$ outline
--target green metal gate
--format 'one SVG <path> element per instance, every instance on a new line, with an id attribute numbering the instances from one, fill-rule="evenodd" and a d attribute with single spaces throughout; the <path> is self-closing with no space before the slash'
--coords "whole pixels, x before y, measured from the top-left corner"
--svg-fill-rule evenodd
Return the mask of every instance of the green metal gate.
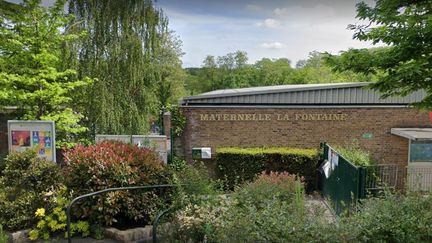
<path id="1" fill-rule="evenodd" d="M 320 168 L 320 188 L 323 195 L 330 203 L 337 215 L 343 212 L 349 210 L 357 203 L 358 199 L 365 198 L 366 191 L 365 184 L 365 169 L 354 165 L 347 160 L 328 145 L 327 143 L 322 144 L 323 152 L 323 162 Z"/>

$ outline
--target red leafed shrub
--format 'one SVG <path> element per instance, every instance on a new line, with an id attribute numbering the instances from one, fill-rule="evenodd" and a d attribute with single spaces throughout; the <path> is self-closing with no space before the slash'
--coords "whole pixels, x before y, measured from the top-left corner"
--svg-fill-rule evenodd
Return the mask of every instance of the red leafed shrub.
<path id="1" fill-rule="evenodd" d="M 170 177 L 169 171 L 164 165 L 158 154 L 151 150 L 124 143 L 109 141 L 86 147 L 82 146 L 78 146 L 64 153 L 66 165 L 64 171 L 66 184 L 74 197 L 84 194 L 108 188 L 116 187 L 167 184 Z M 82 218 L 87 218 L 92 221 L 96 221 L 107 225 L 144 224 L 150 222 L 159 211 L 166 208 L 166 204 L 169 200 L 169 192 L 158 190 L 135 190 L 131 191 L 119 191 L 107 193 L 93 198 L 83 200 L 73 211 L 76 216 Z"/>

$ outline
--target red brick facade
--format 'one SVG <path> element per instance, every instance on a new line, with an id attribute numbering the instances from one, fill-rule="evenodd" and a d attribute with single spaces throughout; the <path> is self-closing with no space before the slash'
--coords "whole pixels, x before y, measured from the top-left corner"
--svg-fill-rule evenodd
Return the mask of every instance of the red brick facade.
<path id="1" fill-rule="evenodd" d="M 211 147 L 213 155 L 218 147 L 236 146 L 241 147 L 272 146 L 280 146 L 306 148 L 318 148 L 320 143 L 324 141 L 331 145 L 342 145 L 351 144 L 354 140 L 358 142 L 360 147 L 370 152 L 373 158 L 383 163 L 400 165 L 402 169 L 407 165 L 408 155 L 408 140 L 391 134 L 391 128 L 416 127 L 432 127 L 427 112 L 411 108 L 308 108 L 265 108 L 183 107 L 183 112 L 187 119 L 187 124 L 183 135 L 180 139 L 180 152 L 190 161 L 192 147 Z"/>

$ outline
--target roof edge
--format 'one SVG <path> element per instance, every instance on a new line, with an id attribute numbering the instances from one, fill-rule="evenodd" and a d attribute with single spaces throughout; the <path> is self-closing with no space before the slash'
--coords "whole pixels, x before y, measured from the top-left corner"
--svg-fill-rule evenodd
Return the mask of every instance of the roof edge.
<path id="1" fill-rule="evenodd" d="M 185 97 L 182 99 L 182 103 L 185 101 L 190 100 L 210 98 L 230 97 L 235 96 L 240 96 L 260 94 L 269 94 L 289 92 L 309 91 L 314 90 L 322 90 L 338 88 L 366 87 L 370 85 L 373 82 L 357 82 L 355 83 L 330 83 L 327 85 L 317 86 L 313 86 L 313 84 L 309 87 L 294 87 L 278 89 L 274 89 L 258 91 L 241 92 L 221 94 L 214 94 L 204 95 L 206 94 Z M 258 86 L 261 87 L 272 87 L 270 86 Z M 255 88 L 253 87 L 247 87 L 250 88 Z M 257 88 L 259 87 L 254 87 Z"/>

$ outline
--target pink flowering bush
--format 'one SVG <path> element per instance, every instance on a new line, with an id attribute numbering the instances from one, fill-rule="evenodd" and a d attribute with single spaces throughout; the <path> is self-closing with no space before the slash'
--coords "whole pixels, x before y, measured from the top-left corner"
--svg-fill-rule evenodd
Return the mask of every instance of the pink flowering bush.
<path id="1" fill-rule="evenodd" d="M 108 141 L 86 147 L 84 146 L 79 146 L 64 153 L 65 161 L 66 165 L 64 169 L 65 182 L 69 190 L 76 196 L 108 188 L 117 187 L 166 184 L 170 178 L 170 174 L 163 162 L 155 152 L 146 148 L 140 148 L 134 145 L 117 142 L 108 142 Z M 84 199 L 80 205 L 73 210 L 79 218 L 85 218 L 108 225 L 117 224 L 123 225 L 128 224 L 144 224 L 150 221 L 164 206 L 169 199 L 169 193 L 162 194 L 159 190 L 135 190 L 131 191 L 117 191 L 106 193 L 91 199 Z"/>

